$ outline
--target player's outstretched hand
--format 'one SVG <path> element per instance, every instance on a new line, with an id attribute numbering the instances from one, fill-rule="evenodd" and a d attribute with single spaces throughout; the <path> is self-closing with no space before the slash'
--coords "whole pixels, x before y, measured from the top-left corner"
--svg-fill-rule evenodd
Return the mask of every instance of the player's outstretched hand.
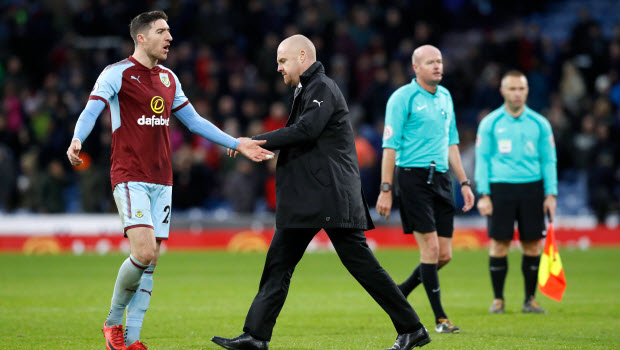
<path id="1" fill-rule="evenodd" d="M 272 159 L 276 155 L 272 152 L 262 148 L 260 145 L 266 144 L 266 140 L 254 140 L 247 138 L 242 137 L 238 139 L 241 141 L 237 147 L 237 151 L 245 156 L 251 160 L 256 162 L 260 162 L 264 160 Z M 229 155 L 231 155 L 231 150 L 229 150 Z M 236 156 L 236 153 L 231 156 Z"/>
<path id="2" fill-rule="evenodd" d="M 238 151 L 228 148 L 227 151 L 228 156 L 232 158 L 236 158 L 239 153 Z"/>
<path id="3" fill-rule="evenodd" d="M 465 212 L 469 211 L 473 207 L 475 199 L 474 195 L 470 187 L 471 186 L 463 186 L 461 189 L 464 200 L 464 205 L 462 209 L 464 213 Z"/>
<path id="4" fill-rule="evenodd" d="M 82 144 L 81 146 L 81 141 L 78 139 L 73 139 L 67 151 L 67 155 L 69 160 L 73 166 L 77 166 L 82 164 L 84 162 L 78 156 L 81 150 Z"/>

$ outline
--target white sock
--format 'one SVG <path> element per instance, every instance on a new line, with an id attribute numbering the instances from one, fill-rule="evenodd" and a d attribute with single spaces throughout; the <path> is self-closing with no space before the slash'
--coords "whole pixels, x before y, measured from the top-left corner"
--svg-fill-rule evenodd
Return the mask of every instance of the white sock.
<path id="1" fill-rule="evenodd" d="M 111 302 L 110 312 L 106 321 L 106 325 L 109 326 L 121 325 L 125 309 L 136 292 L 141 280 L 143 273 L 148 266 L 142 264 L 136 259 L 130 255 L 120 267 L 115 286 Z"/>
<path id="2" fill-rule="evenodd" d="M 151 295 L 153 288 L 153 272 L 156 266 L 157 265 L 149 265 L 142 276 L 140 284 L 135 294 L 127 307 L 127 312 L 125 334 L 125 340 L 127 347 L 139 340 L 143 321 L 151 299 Z"/>

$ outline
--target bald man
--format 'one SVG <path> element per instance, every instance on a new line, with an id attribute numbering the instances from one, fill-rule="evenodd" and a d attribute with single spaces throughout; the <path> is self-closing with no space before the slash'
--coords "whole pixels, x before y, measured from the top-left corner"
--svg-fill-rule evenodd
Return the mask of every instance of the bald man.
<path id="1" fill-rule="evenodd" d="M 232 339 L 213 336 L 212 341 L 227 349 L 259 350 L 267 349 L 278 316 L 284 304 L 294 270 L 314 236 L 322 229 L 327 233 L 340 259 L 350 273 L 386 312 L 392 320 L 398 334 L 396 342 L 390 350 L 412 349 L 430 343 L 430 337 L 414 311 L 389 275 L 380 265 L 367 244 L 364 231 L 374 228 L 362 190 L 352 128 L 345 99 L 334 81 L 325 75 L 323 65 L 317 61 L 315 48 L 311 41 L 301 35 L 295 35 L 283 41 L 277 49 L 277 66 L 286 84 L 296 88 L 287 127 L 253 137 L 254 140 L 267 140 L 263 147 L 269 150 L 280 150 L 276 171 L 276 230 L 268 251 L 258 291 L 247 315 L 242 335 Z"/>
<path id="2" fill-rule="evenodd" d="M 446 172 L 451 169 L 458 180 L 465 203 L 462 209 L 465 213 L 473 207 L 474 196 L 461 162 L 458 146 L 459 141 L 452 99 L 448 90 L 440 85 L 443 72 L 443 62 L 441 53 L 435 46 L 425 45 L 413 51 L 412 64 L 416 77 L 408 84 L 395 91 L 387 102 L 383 140 L 382 183 L 376 207 L 378 212 L 387 219 L 391 213 L 394 176 L 398 185 L 400 213 L 404 234 L 414 234 L 420 250 L 420 262 L 408 279 L 398 286 L 407 297 L 417 285 L 423 284 L 435 316 L 435 331 L 439 333 L 457 333 L 461 330 L 451 322 L 442 307 L 438 274 L 438 269 L 444 266 L 451 260 L 454 208 L 450 175 Z"/>

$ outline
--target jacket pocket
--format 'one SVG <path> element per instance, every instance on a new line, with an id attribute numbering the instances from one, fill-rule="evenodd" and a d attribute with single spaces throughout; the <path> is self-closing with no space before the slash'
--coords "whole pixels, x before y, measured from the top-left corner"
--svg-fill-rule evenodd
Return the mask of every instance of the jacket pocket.
<path id="1" fill-rule="evenodd" d="M 329 173 L 326 169 L 322 168 L 313 168 L 312 167 L 311 172 L 313 176 L 321 185 L 325 186 L 329 186 L 331 183 L 330 176 L 329 178 Z"/>
<path id="2" fill-rule="evenodd" d="M 311 156 L 308 160 L 309 169 L 313 177 L 318 181 L 320 185 L 325 186 L 330 186 L 332 182 L 328 165 L 316 156 Z"/>

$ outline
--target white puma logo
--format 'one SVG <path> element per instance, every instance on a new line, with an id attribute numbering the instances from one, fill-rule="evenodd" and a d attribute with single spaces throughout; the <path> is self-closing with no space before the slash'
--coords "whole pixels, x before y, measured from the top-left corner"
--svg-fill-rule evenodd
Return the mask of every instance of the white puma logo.
<path id="1" fill-rule="evenodd" d="M 131 76 L 131 79 L 135 79 L 136 80 L 141 84 L 140 79 L 139 81 L 140 76 L 137 77 L 137 78 L 133 76 Z"/>
<path id="2" fill-rule="evenodd" d="M 323 101 L 312 100 L 314 101 L 312 102 L 316 102 L 319 106 L 320 108 L 320 106 Z"/>

